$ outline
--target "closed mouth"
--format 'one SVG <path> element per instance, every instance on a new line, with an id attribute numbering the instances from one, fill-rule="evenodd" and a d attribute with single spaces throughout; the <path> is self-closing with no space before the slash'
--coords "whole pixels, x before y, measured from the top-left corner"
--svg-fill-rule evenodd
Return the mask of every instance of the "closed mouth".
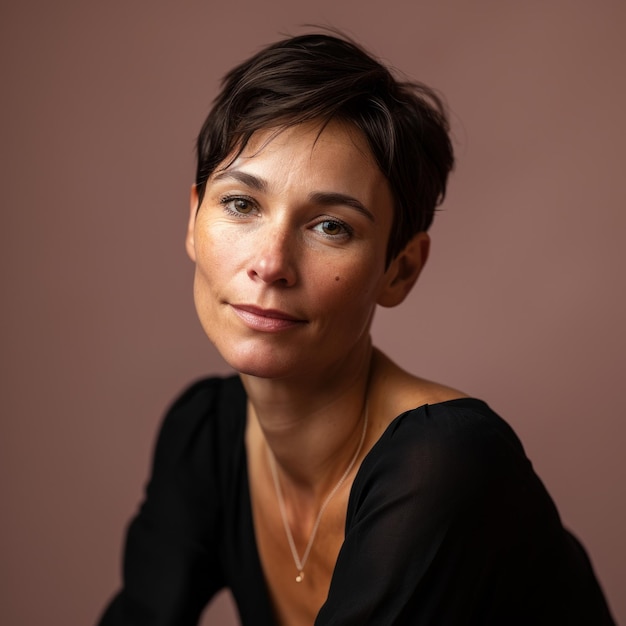
<path id="1" fill-rule="evenodd" d="M 304 323 L 307 321 L 280 310 L 272 309 L 265 309 L 253 305 L 239 304 L 233 304 L 231 305 L 234 309 L 252 314 L 258 316 L 273 319 Z"/>
<path id="2" fill-rule="evenodd" d="M 251 329 L 266 332 L 276 332 L 297 327 L 302 325 L 308 323 L 306 319 L 299 318 L 284 311 L 273 309 L 266 309 L 252 305 L 242 304 L 231 304 L 230 306 L 239 318 Z"/>

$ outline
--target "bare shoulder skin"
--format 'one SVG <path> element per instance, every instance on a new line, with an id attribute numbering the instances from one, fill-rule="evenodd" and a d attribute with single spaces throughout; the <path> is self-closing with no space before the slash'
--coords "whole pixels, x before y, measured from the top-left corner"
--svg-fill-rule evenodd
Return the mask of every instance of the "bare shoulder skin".
<path id="1" fill-rule="evenodd" d="M 469 397 L 464 393 L 451 387 L 416 376 L 402 369 L 379 350 L 374 348 L 372 358 L 372 372 L 370 400 L 372 413 L 378 426 L 377 433 L 379 437 L 395 417 L 409 410 L 428 404 L 434 404 L 464 397 Z"/>

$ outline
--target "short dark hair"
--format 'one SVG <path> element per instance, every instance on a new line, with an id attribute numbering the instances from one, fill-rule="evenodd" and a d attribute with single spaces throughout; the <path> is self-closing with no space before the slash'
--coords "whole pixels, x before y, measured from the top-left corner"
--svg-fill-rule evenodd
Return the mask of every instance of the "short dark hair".
<path id="1" fill-rule="evenodd" d="M 226 74 L 219 93 L 198 137 L 196 185 L 201 202 L 208 178 L 229 155 L 241 153 L 255 131 L 283 126 L 287 127 L 319 118 L 324 125 L 334 118 L 349 123 L 362 132 L 382 173 L 386 176 L 395 202 L 393 224 L 387 248 L 387 264 L 404 248 L 413 235 L 430 227 L 436 206 L 444 199 L 448 175 L 453 166 L 454 159 L 445 107 L 440 97 L 430 88 L 420 83 L 396 79 L 389 69 L 348 38 L 326 34 L 306 34 L 285 39 L 268 46 Z"/>

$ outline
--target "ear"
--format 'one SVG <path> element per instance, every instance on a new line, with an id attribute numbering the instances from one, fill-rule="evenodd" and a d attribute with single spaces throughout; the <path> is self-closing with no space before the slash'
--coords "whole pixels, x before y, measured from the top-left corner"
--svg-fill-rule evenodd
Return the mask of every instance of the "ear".
<path id="1" fill-rule="evenodd" d="M 185 243 L 186 250 L 188 255 L 193 262 L 196 262 L 195 241 L 194 235 L 196 218 L 197 212 L 199 207 L 199 203 L 197 189 L 195 184 L 191 185 L 190 202 L 190 212 Z"/>
<path id="2" fill-rule="evenodd" d="M 377 303 L 385 307 L 394 307 L 401 303 L 411 290 L 418 278 L 428 258 L 430 246 L 430 236 L 425 232 L 419 232 L 409 241 L 405 247 L 392 261 L 385 274 L 385 281 L 378 298 Z"/>

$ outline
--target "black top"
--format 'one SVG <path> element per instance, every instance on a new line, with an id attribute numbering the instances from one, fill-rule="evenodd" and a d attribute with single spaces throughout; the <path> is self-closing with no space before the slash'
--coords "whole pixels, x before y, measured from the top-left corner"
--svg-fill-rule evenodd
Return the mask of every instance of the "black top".
<path id="1" fill-rule="evenodd" d="M 329 595 L 316 620 L 316 626 L 411 625 L 455 626 L 466 625 L 607 625 L 614 624 L 583 547 L 563 528 L 555 507 L 510 427 L 479 399 L 460 399 L 416 408 L 397 417 L 366 456 L 354 480 L 349 499 L 344 542 L 333 575 Z M 255 542 L 244 445 L 246 394 L 238 377 L 197 382 L 178 399 L 166 417 L 157 442 L 153 470 L 142 507 L 130 525 L 126 543 L 123 590 L 112 600 L 99 626 L 194 626 L 207 602 L 220 588 L 231 588 L 243 626 L 270 626 L 275 624 Z"/>

